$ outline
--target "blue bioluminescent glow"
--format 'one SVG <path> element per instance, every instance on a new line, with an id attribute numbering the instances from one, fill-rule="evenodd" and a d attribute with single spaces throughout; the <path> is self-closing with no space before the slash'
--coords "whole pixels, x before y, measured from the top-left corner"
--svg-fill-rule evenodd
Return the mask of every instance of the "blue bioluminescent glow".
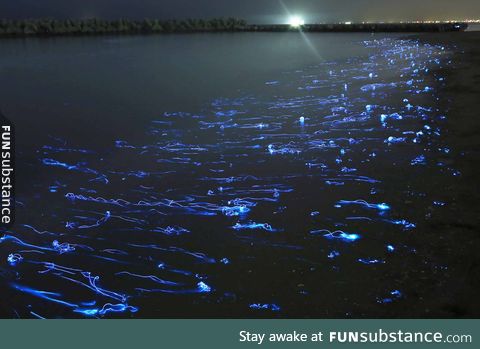
<path id="1" fill-rule="evenodd" d="M 366 207 L 366 208 L 375 209 L 382 211 L 390 210 L 390 206 L 388 204 L 384 203 L 375 204 L 369 203 L 364 200 L 355 200 L 351 201 L 347 200 L 341 200 L 337 202 L 338 207 L 339 206 L 352 205 L 360 205 Z"/>
<path id="2" fill-rule="evenodd" d="M 126 275 L 134 277 L 139 278 L 147 279 L 159 284 L 171 286 L 178 286 L 182 285 L 180 283 L 162 279 L 156 276 L 152 275 L 141 275 L 132 273 L 125 271 L 120 272 L 116 273 L 116 275 Z"/>
<path id="3" fill-rule="evenodd" d="M 411 161 L 411 165 L 425 165 L 426 163 L 426 157 L 423 155 L 419 155 L 419 156 L 415 158 Z"/>
<path id="4" fill-rule="evenodd" d="M 236 223 L 232 228 L 236 230 L 253 229 L 262 229 L 267 231 L 274 232 L 275 230 L 270 224 L 266 223 L 258 223 L 252 222 L 250 223 L 244 223 L 246 224 L 240 223 Z"/>
<path id="5" fill-rule="evenodd" d="M 201 281 L 197 284 L 197 287 L 199 291 L 199 292 L 206 293 L 211 292 L 211 287 L 205 283 Z"/>
<path id="6" fill-rule="evenodd" d="M 273 155 L 274 154 L 278 154 L 282 155 L 289 154 L 298 154 L 302 152 L 293 145 L 279 145 L 269 144 L 267 148 L 268 152 Z"/>
<path id="7" fill-rule="evenodd" d="M 7 262 L 12 266 L 14 266 L 21 262 L 23 259 L 23 258 L 20 254 L 16 253 L 12 254 L 9 254 L 7 258 Z"/>
<path id="8" fill-rule="evenodd" d="M 279 72 L 274 70 L 265 82 L 261 74 L 253 74 L 251 88 L 232 87 L 222 96 L 192 104 L 185 100 L 185 110 L 158 110 L 151 116 L 140 115 L 130 133 L 109 128 L 104 140 L 70 136 L 68 128 L 63 134 L 48 136 L 49 144 L 21 154 L 33 172 L 38 173 L 16 197 L 18 223 L 10 230 L 4 230 L 0 242 L 6 261 L 0 275 L 21 297 L 12 299 L 11 313 L 23 317 L 43 318 L 70 317 L 158 317 L 176 315 L 224 314 L 226 308 L 240 316 L 307 316 L 335 314 L 365 315 L 354 304 L 370 304 L 375 315 L 404 296 L 398 289 L 411 289 L 407 283 L 418 284 L 418 289 L 441 277 L 448 266 L 445 254 L 433 255 L 421 246 L 434 235 L 424 234 L 451 203 L 460 208 L 455 192 L 463 175 L 459 160 L 468 154 L 449 142 L 448 111 L 440 102 L 444 82 L 441 67 L 449 65 L 449 50 L 417 40 L 375 36 L 354 44 L 365 54 L 328 60 L 317 55 L 314 61 Z M 393 278 L 399 269 L 413 266 L 420 271 L 405 278 Z M 333 303 L 330 294 L 340 294 Z"/>
<path id="9" fill-rule="evenodd" d="M 338 251 L 331 251 L 328 255 L 327 257 L 330 259 L 333 259 L 341 255 L 340 254 Z"/>
<path id="10" fill-rule="evenodd" d="M 402 226 L 407 230 L 416 228 L 416 224 L 414 223 L 409 222 L 405 220 L 385 220 L 388 222 L 396 225 L 400 225 Z"/>
<path id="11" fill-rule="evenodd" d="M 395 113 L 389 114 L 382 114 L 380 117 L 381 122 L 384 123 L 389 119 L 398 120 L 402 120 L 403 118 L 403 116 L 396 112 Z"/>
<path id="12" fill-rule="evenodd" d="M 80 225 L 78 226 L 74 225 L 75 228 L 82 229 L 88 229 L 98 227 L 103 224 L 107 222 L 110 219 L 111 215 L 110 211 L 106 211 L 105 215 L 94 223 L 95 224 L 87 225 Z M 68 222 L 67 222 L 67 227 L 70 227 L 72 223 Z"/>
<path id="13" fill-rule="evenodd" d="M 383 304 L 393 303 L 394 301 L 399 299 L 403 297 L 403 295 L 401 291 L 397 290 L 394 290 L 390 292 L 388 297 L 377 299 L 377 302 Z"/>
<path id="14" fill-rule="evenodd" d="M 108 177 L 95 170 L 82 166 L 82 164 L 72 165 L 48 158 L 46 158 L 42 160 L 43 164 L 47 166 L 53 166 L 62 167 L 68 170 L 73 171 L 77 171 L 98 176 L 98 177 L 94 178 L 94 180 L 104 181 L 102 182 L 108 183 Z"/>
<path id="15" fill-rule="evenodd" d="M 77 306 L 76 304 L 70 303 L 57 298 L 59 298 L 63 297 L 60 293 L 45 291 L 37 290 L 27 287 L 16 284 L 12 284 L 13 288 L 18 290 L 46 300 L 63 305 L 70 307 L 76 308 Z"/>
<path id="16" fill-rule="evenodd" d="M 169 226 L 164 228 L 158 227 L 157 227 L 151 231 L 155 232 L 159 232 L 163 234 L 172 236 L 173 235 L 181 235 L 186 233 L 190 233 L 190 231 L 189 230 L 182 227 L 175 227 Z"/>
<path id="17" fill-rule="evenodd" d="M 280 311 L 281 308 L 278 305 L 274 304 L 252 303 L 254 304 L 250 304 L 249 307 L 250 309 L 261 310 L 268 310 L 276 312 L 276 311 Z"/>
<path id="18" fill-rule="evenodd" d="M 75 251 L 75 247 L 67 243 L 60 243 L 56 240 L 55 239 L 52 243 L 53 248 L 61 254 Z"/>
<path id="19" fill-rule="evenodd" d="M 75 309 L 74 312 L 82 313 L 83 314 L 87 316 L 104 315 L 108 313 L 109 312 L 124 312 L 128 311 L 132 313 L 138 312 L 138 308 L 124 304 L 115 304 L 107 303 L 101 308 L 79 309 Z"/>
<path id="20" fill-rule="evenodd" d="M 222 209 L 222 212 L 227 216 L 237 216 L 247 214 L 250 210 L 247 206 L 243 205 L 239 206 L 227 207 L 223 207 Z"/>
<path id="21" fill-rule="evenodd" d="M 16 237 L 9 235 L 6 234 L 0 238 L 0 243 L 2 243 L 10 241 L 21 246 L 38 250 L 49 251 L 55 251 L 55 249 L 53 248 L 46 247 L 32 244 L 28 243 L 25 242 Z"/>
<path id="22" fill-rule="evenodd" d="M 373 259 L 359 258 L 358 261 L 359 262 L 363 264 L 369 265 L 374 264 L 381 264 L 385 263 L 384 261 L 376 259 Z"/>
<path id="23" fill-rule="evenodd" d="M 347 233 L 343 231 L 339 230 L 331 232 L 331 231 L 323 229 L 324 230 L 315 230 L 310 232 L 310 234 L 316 235 L 317 234 L 323 234 L 324 237 L 328 239 L 333 239 L 333 240 L 337 239 L 346 242 L 352 242 L 356 241 L 360 239 L 360 235 L 357 234 Z"/>
<path id="24" fill-rule="evenodd" d="M 229 259 L 225 257 L 226 258 L 222 258 L 220 261 L 220 263 L 225 264 L 230 264 L 230 260 Z"/>
<path id="25" fill-rule="evenodd" d="M 30 311 L 30 315 L 31 313 L 35 318 L 39 319 L 43 319 L 45 320 L 46 318 L 32 311 Z"/>
<path id="26" fill-rule="evenodd" d="M 404 143 L 408 140 L 407 139 L 406 137 L 399 137 L 389 136 L 385 141 L 385 143 L 392 144 L 400 143 Z"/>

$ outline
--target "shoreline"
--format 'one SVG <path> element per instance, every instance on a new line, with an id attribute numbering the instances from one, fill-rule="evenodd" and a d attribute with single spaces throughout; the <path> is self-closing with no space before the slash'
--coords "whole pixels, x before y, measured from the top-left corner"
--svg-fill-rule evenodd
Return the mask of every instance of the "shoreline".
<path id="1" fill-rule="evenodd" d="M 220 18 L 208 20 L 198 20 L 192 19 L 180 21 L 173 20 L 169 21 L 152 20 L 146 19 L 141 21 L 123 20 L 100 20 L 96 19 L 82 20 L 55 20 L 47 19 L 11 21 L 7 20 L 0 20 L 0 38 L 54 37 L 65 36 L 71 37 L 117 35 L 152 35 L 184 33 L 231 33 L 254 32 L 296 32 L 319 33 L 349 33 L 354 32 L 377 33 L 410 33 L 433 32 L 461 32 L 468 29 L 468 24 L 460 22 L 444 23 L 357 23 L 307 24 L 296 26 L 285 24 L 248 24 L 243 20 L 232 18 L 224 19 Z"/>
<path id="2" fill-rule="evenodd" d="M 455 186 L 437 189 L 451 196 L 448 212 L 443 215 L 433 215 L 430 221 L 430 228 L 427 235 L 420 238 L 428 244 L 435 240 L 437 246 L 432 248 L 432 257 L 442 261 L 449 267 L 448 277 L 438 281 L 438 285 L 432 285 L 432 297 L 423 301 L 422 307 L 429 309 L 434 317 L 477 318 L 480 313 L 480 302 L 477 297 L 480 284 L 478 277 L 480 270 L 480 257 L 477 252 L 480 247 L 480 217 L 465 208 L 477 206 L 480 199 L 477 180 L 480 176 L 480 119 L 478 113 L 480 90 L 480 32 L 463 32 L 465 33 L 420 34 L 409 37 L 426 44 L 439 44 L 449 48 L 454 47 L 452 54 L 452 66 L 430 72 L 433 76 L 437 74 L 445 78 L 445 84 L 439 91 L 438 107 L 446 111 L 447 118 L 443 136 L 446 144 L 450 146 L 453 159 L 448 165 L 460 171 L 461 175 Z M 458 242 L 452 247 L 442 240 L 450 241 L 454 239 Z M 419 318 L 429 315 L 417 308 Z M 403 314 L 413 316 L 413 313 Z"/>
<path id="3" fill-rule="evenodd" d="M 354 313 L 354 318 L 369 318 L 373 317 L 380 318 L 464 318 L 477 317 L 480 312 L 480 303 L 476 296 L 480 287 L 477 275 L 479 274 L 480 259 L 477 255 L 480 241 L 478 232 L 479 220 L 474 209 L 478 202 L 477 178 L 478 170 L 476 163 L 479 158 L 479 152 L 480 146 L 476 135 L 480 128 L 480 124 L 477 116 L 476 107 L 478 104 L 479 89 L 478 84 L 480 77 L 479 71 L 480 67 L 479 61 L 480 51 L 478 48 L 479 33 L 457 33 L 447 34 L 418 34 L 411 36 L 406 36 L 407 39 L 415 40 L 415 44 L 418 42 L 445 45 L 449 54 L 445 55 L 455 64 L 448 65 L 444 65 L 440 68 L 431 70 L 430 72 L 432 79 L 440 76 L 447 79 L 434 87 L 435 97 L 441 98 L 435 102 L 433 99 L 428 101 L 428 106 L 439 109 L 433 114 L 432 119 L 439 115 L 439 111 L 446 113 L 447 119 L 442 122 L 441 129 L 442 135 L 441 140 L 445 142 L 452 150 L 449 156 L 444 157 L 431 154 L 432 166 L 439 162 L 444 162 L 448 167 L 452 167 L 459 170 L 462 174 L 458 177 L 448 177 L 448 180 L 432 186 L 431 181 L 442 176 L 422 176 L 421 181 L 430 182 L 426 192 L 433 192 L 436 200 L 437 195 L 436 190 L 440 192 L 438 195 L 440 200 L 445 199 L 445 208 L 434 208 L 428 203 L 424 204 L 412 204 L 408 202 L 408 197 L 400 197 L 406 201 L 396 202 L 402 211 L 398 211 L 408 216 L 413 215 L 413 210 L 418 209 L 422 213 L 421 220 L 424 225 L 421 230 L 411 232 L 410 237 L 401 236 L 394 238 L 395 246 L 401 242 L 410 245 L 409 241 L 414 243 L 411 245 L 419 248 L 419 253 L 405 258 L 401 255 L 383 267 L 379 264 L 378 268 L 386 268 L 384 274 L 379 275 L 378 281 L 380 286 L 385 285 L 389 287 L 387 290 L 393 289 L 394 285 L 400 290 L 406 296 L 402 301 L 389 303 L 388 305 L 382 306 L 376 305 L 375 300 L 370 299 L 374 303 L 354 302 L 358 300 L 366 299 L 362 296 L 357 298 L 353 296 L 347 310 L 352 310 L 349 308 L 355 306 Z M 290 303 L 287 299 L 281 306 L 291 312 L 287 314 L 302 314 L 301 312 L 295 313 L 298 304 L 310 305 L 311 312 L 316 313 L 339 318 L 343 318 L 344 311 L 337 311 L 342 308 L 332 308 L 331 313 L 326 312 L 329 308 L 329 303 L 325 303 L 325 307 L 321 308 L 319 306 L 322 302 L 317 303 L 314 301 L 302 303 L 295 302 Z M 343 290 L 341 286 L 334 286 L 341 283 L 350 282 L 355 286 L 355 281 L 349 280 L 342 278 L 342 274 L 334 274 L 340 276 L 337 283 L 337 279 L 330 283 L 325 282 L 325 289 L 329 289 L 325 294 L 317 289 L 320 295 L 324 295 L 325 300 L 330 302 L 328 296 L 332 295 L 340 298 L 343 295 L 348 298 L 350 287 Z M 389 189 L 387 185 L 388 192 L 401 190 L 395 185 L 398 184 L 405 188 L 409 187 L 412 184 L 418 188 L 417 192 L 423 190 L 423 182 L 414 179 L 415 172 L 409 172 L 408 169 L 405 173 L 405 179 L 400 182 L 393 182 Z M 298 285 L 302 285 L 300 289 L 304 289 L 305 285 L 313 285 L 311 289 L 315 290 L 317 275 L 306 278 L 298 272 L 288 274 L 292 279 L 298 281 L 291 283 L 292 287 L 286 289 L 286 293 L 292 290 L 297 290 Z M 204 305 L 200 302 L 199 308 L 193 308 L 189 302 L 185 300 L 179 308 L 174 309 L 176 316 L 187 316 L 190 309 L 199 309 L 208 312 L 210 304 Z M 66 70 L 65 66 L 72 67 L 79 69 L 78 65 L 71 63 L 78 63 L 79 60 L 74 61 L 66 60 L 66 66 L 51 65 L 51 67 L 57 68 L 63 75 L 69 77 L 66 81 L 66 86 L 72 86 L 71 81 L 72 75 L 67 74 L 73 70 Z M 371 285 L 362 285 L 363 279 L 359 278 L 357 292 L 366 296 L 371 295 L 369 289 Z M 26 175 L 28 183 L 42 188 L 46 182 L 43 177 L 35 177 L 32 179 Z M 82 152 L 78 152 L 80 159 L 66 155 L 71 163 L 80 163 L 85 160 Z M 59 179 L 61 183 L 67 183 L 72 186 L 79 182 L 78 187 L 81 188 L 82 182 L 70 181 L 70 174 L 66 174 L 65 181 Z M 101 105 L 92 102 L 92 106 L 97 114 L 95 115 L 98 119 L 102 113 Z M 55 195 L 49 197 L 52 203 L 63 203 L 63 196 L 58 196 L 58 201 L 55 200 L 57 194 L 46 194 L 49 195 Z M 65 131 L 57 134 L 68 140 L 74 133 L 69 134 L 68 129 L 61 129 Z M 41 205 L 41 200 L 32 201 L 33 210 L 30 205 L 26 214 L 35 211 L 36 204 Z M 6 293 L 8 296 L 6 299 L 17 297 L 16 290 L 7 289 Z M 231 108 L 237 108 L 233 101 L 229 104 L 225 104 L 224 108 L 215 110 L 227 111 Z M 199 244 L 198 250 L 209 252 L 210 246 Z M 68 115 L 68 123 L 78 122 L 73 113 Z M 227 251 L 232 252 L 232 260 L 236 255 L 237 245 L 232 243 L 232 249 Z M 30 161 L 21 161 L 28 173 L 31 168 Z M 375 229 L 372 229 L 372 238 L 378 237 L 383 246 L 383 235 L 375 235 Z M 234 262 L 232 265 L 240 273 L 245 270 L 242 265 L 236 266 Z M 101 79 L 96 75 L 91 75 L 95 77 L 94 81 L 105 81 L 105 86 L 110 86 L 107 81 Z M 231 311 L 243 312 L 234 305 L 238 303 L 233 303 Z M 292 41 L 299 42 L 297 34 L 291 34 Z M 148 300 L 141 301 L 140 308 L 149 305 Z M 184 184 L 185 191 L 189 189 L 191 179 L 187 177 L 189 182 Z M 349 273 L 345 276 L 353 276 L 353 280 L 357 280 L 356 273 L 351 273 L 349 268 Z M 276 227 L 273 223 L 282 221 L 272 221 L 269 218 L 261 221 L 271 223 Z M 217 64 L 219 55 L 214 55 L 212 61 Z M 116 134 L 114 139 L 130 139 Z M 423 62 L 435 57 L 436 56 L 424 56 Z M 97 57 L 93 57 L 91 62 L 102 62 Z M 391 167 L 381 167 L 385 172 L 391 171 Z M 182 189 L 182 183 L 177 183 L 176 178 L 172 181 Z M 27 78 L 33 77 L 29 69 L 25 69 L 28 73 Z M 82 129 L 80 125 L 75 125 L 75 132 Z M 34 140 L 35 135 L 42 128 L 33 128 L 38 130 L 31 136 Z M 79 146 L 84 145 L 89 149 L 88 145 L 77 142 L 72 141 Z M 165 51 L 165 45 L 159 45 L 161 50 L 156 52 Z M 158 128 L 160 132 L 165 132 L 161 123 Z M 137 72 L 137 66 L 133 66 L 130 72 Z M 43 75 L 49 83 L 50 85 L 50 75 Z M 294 239 L 287 241 L 292 244 L 302 240 L 294 240 Z M 43 71 L 49 73 L 48 67 L 42 66 Z M 297 81 L 294 77 L 288 75 L 288 80 Z M 116 55 L 122 52 L 114 49 L 112 53 Z M 274 56 L 269 56 L 269 59 L 264 61 L 268 64 Z M 98 149 L 102 149 L 103 143 L 97 143 Z M 327 252 L 327 248 L 323 249 L 320 244 L 321 253 Z M 147 173 L 151 168 L 140 167 Z M 160 74 L 164 80 L 170 80 L 167 76 Z M 305 252 L 306 257 L 310 256 L 310 249 Z M 300 191 L 306 193 L 307 190 L 300 187 Z M 149 45 L 147 53 L 152 53 L 151 48 Z M 74 94 L 73 87 L 67 92 Z M 111 270 L 104 265 L 98 264 L 107 270 Z M 123 125 L 119 122 L 116 127 L 121 128 Z M 93 46 L 89 51 L 94 51 L 97 46 Z M 132 189 L 138 188 L 135 181 Z M 427 219 L 423 220 L 424 214 L 429 215 Z M 22 40 L 14 44 L 23 45 Z M 182 156 L 182 149 L 179 154 L 171 156 Z M 40 138 L 39 145 L 51 143 L 43 143 Z M 8 310 L 10 305 L 6 304 L 4 308 Z M 64 56 L 60 56 L 60 60 L 65 61 Z M 136 144 L 135 140 L 132 136 L 132 144 Z M 105 62 L 110 63 L 113 61 L 105 59 Z M 287 216 L 288 220 L 296 216 Z M 226 303 L 223 309 L 230 307 Z M 68 51 L 70 56 L 75 51 Z M 134 161 L 134 168 L 139 168 Z M 302 270 L 295 265 L 295 270 Z M 305 74 L 302 72 L 298 72 L 299 76 Z M 25 94 L 28 98 L 28 87 Z M 34 174 L 41 171 L 30 171 Z M 225 252 L 226 257 L 231 255 L 227 252 Z M 97 164 L 93 163 L 93 168 L 96 168 Z M 269 166 L 267 174 L 271 174 Z M 51 103 L 48 99 L 44 104 Z M 436 172 L 441 169 L 434 167 Z M 53 82 L 56 76 L 51 76 Z M 102 128 L 97 123 L 95 127 Z M 174 138 L 179 136 L 174 132 Z M 54 181 L 48 181 L 48 186 Z M 291 188 L 297 188 L 294 183 Z M 258 265 L 263 265 L 261 259 Z M 284 275 L 282 270 L 278 275 Z M 226 279 L 225 281 L 226 285 L 230 279 Z M 403 254 L 401 246 L 399 252 Z M 119 91 L 113 90 L 116 95 Z M 52 211 L 56 215 L 51 217 L 57 217 L 56 212 Z M 261 278 L 249 279 L 252 280 L 258 280 Z M 357 274 L 367 276 L 370 274 Z M 294 53 L 301 56 L 300 52 Z M 198 240 L 193 242 L 198 245 Z M 346 300 L 341 303 L 346 305 Z M 86 56 L 80 56 L 81 60 Z M 12 64 L 6 64 L 7 68 Z M 258 115 L 264 115 L 264 113 L 258 113 Z M 304 210 L 308 213 L 312 210 Z M 253 290 L 251 294 L 257 294 Z M 55 135 L 54 130 L 50 133 Z M 40 63 L 48 61 L 41 60 Z M 125 175 L 119 173 L 120 177 Z M 170 187 L 168 182 L 166 188 Z M 371 251 L 366 249 L 365 253 Z M 153 160 L 147 163 L 154 163 Z M 257 217 L 264 217 L 262 214 Z M 37 60 L 32 60 L 36 64 Z M 60 91 L 57 87 L 55 91 Z M 144 160 L 139 164 L 144 164 Z M 102 170 L 103 165 L 98 170 Z M 383 252 L 385 247 L 381 247 Z M 318 248 L 314 253 L 318 253 Z M 66 293 L 69 288 L 65 288 Z M 54 208 L 59 206 L 52 205 Z M 40 114 L 41 117 L 46 114 Z M 180 163 L 179 166 L 185 166 Z M 378 256 L 384 256 L 379 253 Z M 376 265 L 371 268 L 377 268 Z M 326 273 L 320 275 L 329 275 Z M 242 303 L 238 305 L 243 307 Z M 145 184 L 149 185 L 150 181 Z M 41 310 L 39 313 L 44 314 Z M 280 40 L 282 44 L 285 42 Z M 184 67 L 183 63 L 180 67 Z M 81 72 L 85 72 L 84 68 Z M 38 87 L 35 91 L 39 91 Z M 138 101 L 138 97 L 134 101 Z M 178 173 L 186 173 L 182 171 Z M 58 177 L 54 177 L 56 181 Z M 30 198 L 30 194 L 26 198 Z M 104 222 L 100 220 L 96 222 Z M 301 221 L 299 225 L 303 225 Z M 276 316 L 274 312 L 272 316 Z M 182 308 L 184 303 L 185 308 Z M 273 169 L 278 168 L 274 166 Z"/>

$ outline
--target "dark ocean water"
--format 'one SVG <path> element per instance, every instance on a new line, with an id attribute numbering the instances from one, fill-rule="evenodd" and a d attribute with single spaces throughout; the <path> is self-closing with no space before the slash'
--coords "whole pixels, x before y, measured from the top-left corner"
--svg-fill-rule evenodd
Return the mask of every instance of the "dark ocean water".
<path id="1" fill-rule="evenodd" d="M 17 125 L 17 214 L 15 227 L 3 232 L 0 241 L 1 314 L 5 317 L 106 317 L 365 317 L 388 316 L 428 294 L 430 286 L 441 281 L 450 266 L 431 255 L 437 240 L 444 240 L 428 227 L 431 216 L 447 211 L 451 194 L 438 188 L 453 188 L 462 175 L 451 163 L 452 152 L 444 137 L 448 108 L 439 98 L 444 81 L 441 69 L 452 64 L 449 48 L 419 43 L 412 39 L 366 34 L 339 34 L 255 33 L 251 34 L 211 34 L 134 37 L 5 40 L 0 43 L 0 108 Z"/>

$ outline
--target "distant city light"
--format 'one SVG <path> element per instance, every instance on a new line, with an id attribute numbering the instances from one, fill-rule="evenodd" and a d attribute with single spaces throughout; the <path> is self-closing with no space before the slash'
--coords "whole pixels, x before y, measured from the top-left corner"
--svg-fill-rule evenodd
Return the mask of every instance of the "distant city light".
<path id="1" fill-rule="evenodd" d="M 297 28 L 304 25 L 305 23 L 304 19 L 298 16 L 294 16 L 289 19 L 289 24 L 293 27 Z"/>

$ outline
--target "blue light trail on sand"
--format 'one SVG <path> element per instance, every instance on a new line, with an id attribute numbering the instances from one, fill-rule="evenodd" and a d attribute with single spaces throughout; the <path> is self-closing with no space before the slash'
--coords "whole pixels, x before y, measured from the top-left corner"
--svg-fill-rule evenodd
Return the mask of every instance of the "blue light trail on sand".
<path id="1" fill-rule="evenodd" d="M 131 306 L 123 304 L 114 304 L 108 303 L 102 306 L 102 308 L 80 309 L 75 309 L 74 312 L 82 313 L 83 314 L 87 316 L 104 315 L 110 312 L 124 312 L 128 311 L 132 313 L 138 312 L 138 308 Z"/>
<path id="2" fill-rule="evenodd" d="M 354 242 L 360 239 L 360 235 L 352 233 L 348 233 L 340 230 L 334 231 L 332 232 L 328 230 L 322 229 L 323 230 L 318 230 L 310 231 L 310 234 L 314 235 L 318 234 L 322 234 L 326 239 L 333 240 L 340 240 L 344 242 L 348 242 L 349 243 Z"/>
<path id="3" fill-rule="evenodd" d="M 0 243 L 3 243 L 7 241 L 12 241 L 12 242 L 24 247 L 41 250 L 48 251 L 55 251 L 55 249 L 53 248 L 45 247 L 37 245 L 27 243 L 23 241 L 16 237 L 9 235 L 5 235 L 0 238 Z"/>
<path id="4" fill-rule="evenodd" d="M 197 284 L 198 291 L 202 293 L 207 293 L 212 291 L 211 287 L 205 283 L 201 281 Z"/>
<path id="5" fill-rule="evenodd" d="M 404 229 L 408 230 L 416 228 L 416 224 L 414 223 L 409 222 L 405 220 L 385 220 L 385 221 L 396 225 L 400 225 L 404 227 Z"/>
<path id="6" fill-rule="evenodd" d="M 232 228 L 236 230 L 255 229 L 261 229 L 272 232 L 276 231 L 270 224 L 266 223 L 260 223 L 252 222 L 250 223 L 243 224 L 241 223 L 236 223 Z"/>
<path id="7" fill-rule="evenodd" d="M 94 175 L 99 176 L 92 179 L 90 180 L 93 181 L 95 180 L 102 181 L 108 184 L 108 180 L 107 176 L 104 175 L 97 171 L 96 170 L 85 167 L 80 164 L 72 165 L 49 158 L 44 158 L 46 159 L 42 159 L 43 164 L 47 166 L 51 166 L 62 167 L 70 171 L 76 171 Z"/>
<path id="8" fill-rule="evenodd" d="M 63 296 L 60 293 L 52 292 L 37 290 L 27 287 L 16 284 L 12 284 L 12 287 L 22 292 L 28 293 L 34 296 L 53 302 L 70 307 L 76 308 L 78 306 L 75 304 L 71 303 L 57 299 Z"/>
<path id="9" fill-rule="evenodd" d="M 280 311 L 281 309 L 278 305 L 274 304 L 252 303 L 254 304 L 250 304 L 249 307 L 250 309 L 259 310 L 269 310 L 275 312 Z"/>
<path id="10" fill-rule="evenodd" d="M 9 254 L 7 258 L 7 262 L 12 266 L 14 266 L 21 262 L 23 259 L 23 258 L 20 254 L 16 253 L 12 254 Z"/>
<path id="11" fill-rule="evenodd" d="M 154 232 L 159 232 L 166 235 L 172 236 L 176 236 L 181 235 L 186 233 L 190 233 L 190 231 L 189 230 L 182 227 L 180 227 L 176 226 L 176 227 L 169 226 L 165 228 L 158 227 L 152 230 Z"/>
<path id="12" fill-rule="evenodd" d="M 235 216 L 244 215 L 250 212 L 250 208 L 244 205 L 240 205 L 240 206 L 227 207 L 223 207 L 222 210 L 223 214 L 227 216 Z"/>
<path id="13" fill-rule="evenodd" d="M 396 300 L 401 299 L 403 296 L 402 292 L 398 290 L 394 290 L 390 292 L 388 297 L 382 298 L 377 299 L 377 302 L 383 304 L 387 304 L 392 303 Z"/>
<path id="14" fill-rule="evenodd" d="M 375 204 L 369 203 L 364 200 L 355 200 L 351 201 L 347 200 L 341 200 L 337 202 L 338 207 L 349 205 L 360 205 L 370 209 L 376 209 L 382 211 L 390 210 L 390 206 L 388 204 L 384 203 Z"/>
<path id="15" fill-rule="evenodd" d="M 328 255 L 327 257 L 330 259 L 333 259 L 341 255 L 340 254 L 338 251 L 331 251 Z"/>
<path id="16" fill-rule="evenodd" d="M 66 225 L 67 228 L 76 229 L 88 229 L 98 227 L 105 223 L 110 219 L 111 215 L 110 211 L 106 211 L 105 216 L 97 220 L 94 224 L 88 225 L 78 225 L 72 222 L 67 222 Z"/>
<path id="17" fill-rule="evenodd" d="M 15 289 L 32 295 L 39 298 L 62 305 L 73 308 L 73 312 L 81 313 L 87 316 L 100 315 L 104 315 L 109 312 L 123 312 L 128 311 L 133 312 L 137 312 L 138 308 L 134 307 L 124 304 L 114 304 L 108 303 L 104 305 L 101 309 L 84 309 L 80 308 L 80 305 L 73 303 L 64 301 L 60 299 L 62 297 L 61 293 L 36 290 L 31 288 L 12 283 L 11 286 Z"/>
<path id="18" fill-rule="evenodd" d="M 67 243 L 60 243 L 56 240 L 55 239 L 52 243 L 53 248 L 61 254 L 75 251 L 75 247 Z"/>
<path id="19" fill-rule="evenodd" d="M 358 262 L 359 262 L 366 265 L 378 264 L 382 264 L 386 262 L 381 260 L 376 259 L 360 258 L 359 257 Z"/>

